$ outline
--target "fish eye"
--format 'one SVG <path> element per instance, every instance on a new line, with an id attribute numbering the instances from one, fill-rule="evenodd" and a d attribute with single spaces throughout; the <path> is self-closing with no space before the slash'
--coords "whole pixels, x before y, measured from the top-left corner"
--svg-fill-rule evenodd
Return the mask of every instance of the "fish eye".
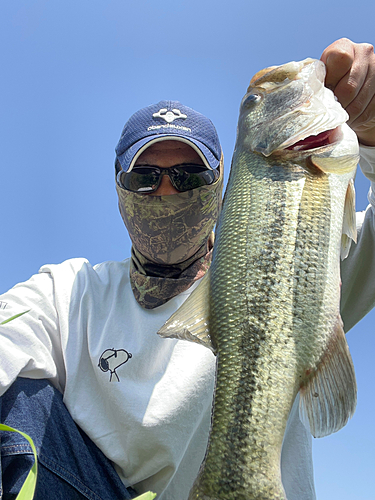
<path id="1" fill-rule="evenodd" d="M 261 95 L 257 94 L 251 94 L 247 96 L 246 96 L 243 101 L 243 106 L 249 107 L 253 105 L 257 102 L 261 100 Z"/>

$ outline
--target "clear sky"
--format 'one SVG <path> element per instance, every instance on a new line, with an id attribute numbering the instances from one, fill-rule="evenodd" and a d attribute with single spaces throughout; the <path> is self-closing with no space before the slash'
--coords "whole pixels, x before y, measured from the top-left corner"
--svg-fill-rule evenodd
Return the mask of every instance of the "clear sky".
<path id="1" fill-rule="evenodd" d="M 375 2 L 371 0 L 360 1 L 266 2 L 207 0 L 3 0 L 0 4 L 0 142 L 1 150 L 0 189 L 0 293 L 31 276 L 44 263 L 58 263 L 71 257 L 86 257 L 93 264 L 108 260 L 122 260 L 130 255 L 129 240 L 118 212 L 114 184 L 114 149 L 126 119 L 138 109 L 163 99 L 177 99 L 209 116 L 216 126 L 222 142 L 228 174 L 235 138 L 239 104 L 253 74 L 264 67 L 309 57 L 319 58 L 325 47 L 338 38 L 345 36 L 357 42 L 374 42 Z M 359 389 L 357 412 L 346 428 L 333 436 L 314 441 L 314 461 L 318 500 L 367 500 L 374 498 L 375 440 L 373 430 L 375 393 L 371 373 L 375 343 L 373 311 L 347 335 L 356 370 Z M 368 184 L 362 176 L 357 175 L 357 209 L 366 208 Z"/>

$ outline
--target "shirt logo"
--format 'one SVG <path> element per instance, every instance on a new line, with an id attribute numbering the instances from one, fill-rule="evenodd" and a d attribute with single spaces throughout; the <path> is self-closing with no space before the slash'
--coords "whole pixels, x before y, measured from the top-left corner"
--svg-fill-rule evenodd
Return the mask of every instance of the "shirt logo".
<path id="1" fill-rule="evenodd" d="M 188 116 L 182 113 L 177 109 L 173 109 L 172 111 L 168 111 L 167 108 L 163 108 L 158 111 L 158 112 L 153 114 L 154 119 L 155 118 L 160 118 L 164 119 L 167 123 L 170 123 L 177 119 L 186 119 L 187 117 Z"/>
<path id="2" fill-rule="evenodd" d="M 98 367 L 104 372 L 110 371 L 110 382 L 116 381 L 113 377 L 114 374 L 118 383 L 120 380 L 116 372 L 119 367 L 127 362 L 132 356 L 132 354 L 123 349 L 115 350 L 114 348 L 105 350 L 100 357 Z"/>

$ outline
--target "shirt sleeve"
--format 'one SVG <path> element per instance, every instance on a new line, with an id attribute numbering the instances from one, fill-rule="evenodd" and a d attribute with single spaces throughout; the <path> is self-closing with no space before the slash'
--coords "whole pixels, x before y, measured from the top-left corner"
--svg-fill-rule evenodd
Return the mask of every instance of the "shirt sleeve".
<path id="1" fill-rule="evenodd" d="M 28 378 L 45 378 L 50 380 L 58 389 L 62 391 L 64 368 L 59 329 L 58 316 L 54 302 L 54 285 L 52 275 L 44 272 L 33 276 L 26 282 L 18 284 L 6 293 L 0 296 L 0 394 L 1 396 L 19 375 Z"/>
<path id="2" fill-rule="evenodd" d="M 349 255 L 341 264 L 342 287 L 341 292 L 341 314 L 344 324 L 345 331 L 349 330 L 369 312 L 375 305 L 375 147 L 360 146 L 360 152 L 361 156 L 360 163 L 361 170 L 370 181 L 370 187 L 368 197 L 370 203 L 365 211 L 357 213 L 357 244 L 352 243 Z"/>

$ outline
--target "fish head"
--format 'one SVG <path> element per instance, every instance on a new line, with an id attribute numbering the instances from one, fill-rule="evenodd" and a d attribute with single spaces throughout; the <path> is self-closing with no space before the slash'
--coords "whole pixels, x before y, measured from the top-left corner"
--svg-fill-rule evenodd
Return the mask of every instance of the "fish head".
<path id="1" fill-rule="evenodd" d="M 328 157 L 329 156 L 348 156 L 358 155 L 358 142 L 355 134 L 345 123 L 348 119 L 348 115 L 334 96 L 333 92 L 324 86 L 326 68 L 322 61 L 309 58 L 299 62 L 292 62 L 279 66 L 270 67 L 260 71 L 252 79 L 241 104 L 236 146 L 261 154 L 266 157 L 273 155 Z"/>

